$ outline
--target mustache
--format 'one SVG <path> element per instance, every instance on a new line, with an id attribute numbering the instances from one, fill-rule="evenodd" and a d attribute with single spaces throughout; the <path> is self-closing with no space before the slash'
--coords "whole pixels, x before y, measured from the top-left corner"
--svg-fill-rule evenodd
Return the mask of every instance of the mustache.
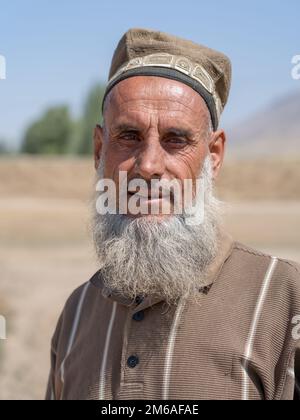
<path id="1" fill-rule="evenodd" d="M 176 198 L 180 198 L 182 195 L 182 181 L 178 179 L 174 179 L 170 180 L 158 178 L 152 178 L 151 180 L 147 180 L 140 176 L 136 176 L 128 180 L 127 187 L 127 192 L 132 195 L 136 194 L 139 196 L 146 198 L 169 198 L 174 202 Z"/>

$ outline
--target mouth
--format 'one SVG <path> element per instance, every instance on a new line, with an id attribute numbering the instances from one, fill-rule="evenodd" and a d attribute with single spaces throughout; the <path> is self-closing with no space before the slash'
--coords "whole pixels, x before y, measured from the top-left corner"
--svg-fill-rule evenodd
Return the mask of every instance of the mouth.
<path id="1" fill-rule="evenodd" d="M 135 218 L 136 217 L 145 216 L 149 217 L 152 216 L 159 217 L 164 216 L 168 216 L 172 213 L 173 209 L 173 205 L 170 193 L 171 192 L 167 193 L 164 191 L 147 190 L 131 191 L 128 188 L 127 192 L 128 196 L 128 206 L 129 214 L 133 214 Z M 131 199 L 134 195 L 135 199 L 132 203 Z"/>
<path id="2" fill-rule="evenodd" d="M 150 201 L 148 202 L 163 200 L 169 200 L 171 199 L 171 195 L 170 193 L 168 194 L 164 192 L 160 191 L 159 192 L 155 191 L 150 192 L 146 191 L 129 191 L 128 189 L 128 194 L 130 197 L 134 196 L 138 198 L 143 201 Z"/>

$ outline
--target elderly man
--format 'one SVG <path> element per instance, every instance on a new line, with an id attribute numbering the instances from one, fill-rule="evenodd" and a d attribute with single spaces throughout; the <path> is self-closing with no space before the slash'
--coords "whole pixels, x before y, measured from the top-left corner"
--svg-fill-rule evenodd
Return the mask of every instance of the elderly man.
<path id="1" fill-rule="evenodd" d="M 164 33 L 132 28 L 122 37 L 115 52 L 103 104 L 104 124 L 95 128 L 95 160 L 98 180 L 109 180 L 120 188 L 120 173 L 126 173 L 128 186 L 132 180 L 144 181 L 149 188 L 147 193 L 128 188 L 122 195 L 116 187 L 116 212 L 103 212 L 94 202 L 93 233 L 100 269 L 90 280 L 72 294 L 65 306 L 52 341 L 52 363 L 47 394 L 47 399 L 153 399 L 158 400 L 199 399 L 263 399 L 274 400 L 298 398 L 300 373 L 300 267 L 295 263 L 261 253 L 233 240 L 223 229 L 220 202 L 214 197 L 213 186 L 223 162 L 226 137 L 224 131 L 218 128 L 221 113 L 227 101 L 230 87 L 231 67 L 229 59 L 219 52 Z M 192 184 L 192 198 L 180 213 L 175 211 L 175 194 L 170 195 L 170 212 L 164 212 L 162 204 L 167 199 L 162 189 L 156 196 L 151 194 L 152 180 L 178 181 L 182 189 L 181 201 L 188 194 L 183 186 L 188 179 Z M 192 214 L 188 209 L 196 201 L 203 217 L 199 223 L 189 223 Z M 136 195 L 149 212 L 137 212 L 130 210 L 128 203 Z M 158 211 L 152 214 L 152 204 L 157 204 Z M 97 191 L 97 200 L 104 192 Z M 200 179 L 200 188 L 195 187 Z"/>

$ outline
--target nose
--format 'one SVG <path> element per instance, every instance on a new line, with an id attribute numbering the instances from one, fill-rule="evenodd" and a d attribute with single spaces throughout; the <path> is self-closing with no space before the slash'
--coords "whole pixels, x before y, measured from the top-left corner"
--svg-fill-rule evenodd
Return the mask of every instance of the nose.
<path id="1" fill-rule="evenodd" d="M 142 178 L 146 180 L 150 180 L 154 178 L 161 178 L 165 172 L 165 152 L 161 145 L 159 141 L 153 140 L 148 140 L 143 149 L 138 156 L 136 160 L 136 168 L 137 172 Z"/>

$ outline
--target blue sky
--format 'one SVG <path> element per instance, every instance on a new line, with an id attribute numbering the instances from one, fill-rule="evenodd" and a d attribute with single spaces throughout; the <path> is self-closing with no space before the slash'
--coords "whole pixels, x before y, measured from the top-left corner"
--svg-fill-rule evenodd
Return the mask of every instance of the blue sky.
<path id="1" fill-rule="evenodd" d="M 7 66 L 7 80 L 0 80 L 0 137 L 8 138 L 13 145 L 19 141 L 25 127 L 48 106 L 68 103 L 75 115 L 79 113 L 87 91 L 98 80 L 106 81 L 113 51 L 120 37 L 129 27 L 145 27 L 169 32 L 218 49 L 229 55 L 233 63 L 233 82 L 230 100 L 223 117 L 223 126 L 234 125 L 282 95 L 300 88 L 300 82 L 291 79 L 292 56 L 300 53 L 299 31 L 300 9 L 300 0 L 254 0 L 250 1 L 222 0 L 199 1 L 195 0 L 108 1 L 94 0 L 16 0 L 8 1 L 0 0 L 0 55 L 5 55 Z"/>

